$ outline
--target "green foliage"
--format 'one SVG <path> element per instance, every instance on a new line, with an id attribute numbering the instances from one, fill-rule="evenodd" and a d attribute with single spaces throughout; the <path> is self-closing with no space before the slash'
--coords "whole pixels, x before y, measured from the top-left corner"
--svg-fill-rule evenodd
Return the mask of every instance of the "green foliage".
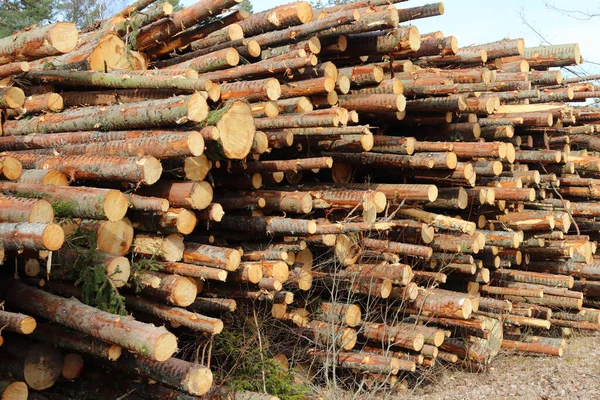
<path id="1" fill-rule="evenodd" d="M 158 261 L 155 254 L 151 258 L 147 259 L 142 258 L 138 259 L 133 259 L 130 261 L 131 269 L 131 279 L 136 292 L 137 293 L 141 292 L 142 286 L 139 278 L 138 272 L 143 271 L 160 271 L 164 268 L 158 263 Z"/>
<path id="2" fill-rule="evenodd" d="M 96 22 L 109 17 L 121 9 L 125 7 L 128 1 L 124 0 L 54 0 L 58 2 L 58 9 L 64 20 L 75 23 L 80 30 L 91 26 Z"/>
<path id="3" fill-rule="evenodd" d="M 2 0 L 0 3 L 0 37 L 4 37 L 12 35 L 16 31 L 21 30 L 30 26 L 46 24 L 54 20 L 57 0 Z"/>
<path id="4" fill-rule="evenodd" d="M 235 391 L 247 390 L 257 392 L 266 392 L 283 400 L 297 400 L 305 398 L 310 392 L 309 388 L 295 383 L 292 374 L 288 374 L 277 361 L 272 360 L 268 347 L 268 338 L 269 322 L 258 318 L 258 328 L 251 316 L 240 310 L 232 316 L 231 320 L 226 322 L 228 328 L 214 337 L 212 352 L 214 365 L 219 368 L 211 367 L 216 375 L 215 382 L 222 382 L 229 388 Z M 262 341 L 258 339 L 260 333 Z"/>
<path id="5" fill-rule="evenodd" d="M 66 244 L 77 252 L 77 257 L 73 263 L 69 266 L 63 265 L 63 268 L 71 268 L 78 278 L 75 283 L 76 286 L 81 286 L 82 292 L 82 301 L 86 304 L 93 306 L 101 310 L 115 314 L 122 315 L 128 315 L 125 308 L 124 299 L 118 292 L 107 275 L 105 266 L 101 263 L 97 263 L 96 238 L 94 232 L 82 229 L 78 229 L 74 236 Z"/>

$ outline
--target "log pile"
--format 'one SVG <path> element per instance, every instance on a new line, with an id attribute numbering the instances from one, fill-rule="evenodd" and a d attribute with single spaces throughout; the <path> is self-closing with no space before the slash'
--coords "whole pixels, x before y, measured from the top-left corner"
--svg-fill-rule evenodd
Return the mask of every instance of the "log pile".
<path id="1" fill-rule="evenodd" d="M 444 14 L 441 2 L 412 8 L 377 0 L 316 9 L 301 1 L 251 15 L 235 8 L 239 0 L 203 0 L 175 13 L 168 3 L 139 0 L 113 17 L 78 35 L 73 25 L 62 23 L 30 29 L 0 40 L 0 152 L 0 234 L 3 263 L 0 290 L 7 310 L 0 311 L 1 353 L 11 361 L 0 366 L 0 390 L 26 398 L 28 389 L 43 390 L 78 377 L 87 362 L 156 381 L 159 385 L 125 384 L 141 398 L 191 398 L 222 390 L 213 388 L 213 371 L 221 359 L 204 351 L 194 356 L 179 351 L 194 339 L 209 343 L 228 327 L 233 314 L 256 322 L 256 308 L 263 308 L 302 344 L 302 356 L 284 348 L 278 359 L 294 371 L 310 360 L 361 379 L 369 387 L 396 389 L 405 387 L 404 377 L 413 377 L 441 362 L 485 367 L 501 349 L 560 356 L 570 329 L 600 330 L 600 265 L 595 257 L 600 208 L 593 202 L 600 198 L 600 111 L 568 104 L 600 96 L 586 77 L 564 78 L 557 68 L 583 62 L 577 44 L 528 48 L 520 38 L 460 48 L 452 35 L 418 32 L 418 19 Z M 42 356 L 56 361 L 47 370 L 36 364 Z M 262 398 L 259 394 L 239 391 L 236 398 Z M 46 343 L 21 354 L 33 341 Z"/>

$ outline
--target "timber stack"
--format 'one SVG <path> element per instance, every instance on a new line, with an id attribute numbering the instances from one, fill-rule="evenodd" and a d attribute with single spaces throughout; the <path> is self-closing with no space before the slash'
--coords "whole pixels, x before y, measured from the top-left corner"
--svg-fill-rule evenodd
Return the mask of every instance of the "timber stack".
<path id="1" fill-rule="evenodd" d="M 0 40 L 0 182 L 1 298 L 5 307 L 0 313 L 0 390 L 6 398 L 27 398 L 29 389 L 67 393 L 73 379 L 86 380 L 100 394 L 113 398 L 129 393 L 135 398 L 229 397 L 226 378 L 213 382 L 213 372 L 228 361 L 206 349 L 239 318 L 257 328 L 257 310 L 266 310 L 283 334 L 250 342 L 300 379 L 322 379 L 305 365 L 315 362 L 373 388 L 397 390 L 437 362 L 486 367 L 501 349 L 560 356 L 571 329 L 600 330 L 600 262 L 596 254 L 600 217 L 600 136 L 600 113 L 596 108 L 570 105 L 600 96 L 592 81 L 598 76 L 564 78 L 558 68 L 583 63 L 577 44 L 526 47 L 522 38 L 464 47 L 442 32 L 419 33 L 417 19 L 444 14 L 442 2 L 417 7 L 393 6 L 403 1 L 372 0 L 316 9 L 301 0 L 252 15 L 237 7 L 241 0 L 203 0 L 176 12 L 169 3 L 140 0 L 83 33 L 67 22 L 32 28 Z M 115 376 L 99 372 L 105 367 L 131 377 L 143 376 L 157 385 L 137 379 L 106 386 Z M 237 390 L 236 399 L 277 397 Z M 292 336 L 301 353 L 286 342 Z"/>

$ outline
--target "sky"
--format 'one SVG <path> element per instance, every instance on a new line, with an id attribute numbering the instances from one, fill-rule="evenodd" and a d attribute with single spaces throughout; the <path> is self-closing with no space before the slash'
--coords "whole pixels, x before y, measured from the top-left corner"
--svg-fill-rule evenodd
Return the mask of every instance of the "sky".
<path id="1" fill-rule="evenodd" d="M 445 35 L 457 37 L 459 47 L 490 42 L 506 38 L 524 38 L 526 47 L 532 47 L 550 43 L 555 44 L 579 43 L 585 63 L 573 70 L 579 74 L 592 73 L 600 74 L 600 4 L 600 0 L 571 1 L 559 0 L 504 0 L 500 1 L 476 0 L 444 0 L 445 15 L 413 21 L 422 34 L 435 31 L 442 31 Z M 292 1 L 282 0 L 251 0 L 255 12 L 262 11 Z M 396 4 L 397 9 L 417 6 L 437 1 L 413 0 Z M 566 14 L 555 9 L 580 11 L 599 15 L 590 19 L 582 14 Z M 181 0 L 184 5 L 194 4 L 195 0 Z M 523 21 L 520 14 L 523 14 L 530 28 Z M 565 76 L 570 74 L 565 70 Z"/>

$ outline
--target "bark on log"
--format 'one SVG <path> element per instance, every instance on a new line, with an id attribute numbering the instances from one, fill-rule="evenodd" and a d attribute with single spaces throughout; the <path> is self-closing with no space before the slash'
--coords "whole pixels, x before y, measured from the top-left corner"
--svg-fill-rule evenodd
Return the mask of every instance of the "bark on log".
<path id="1" fill-rule="evenodd" d="M 161 126 L 177 124 L 188 121 L 195 122 L 201 122 L 205 120 L 208 114 L 208 107 L 204 98 L 198 93 L 189 96 L 181 96 L 163 100 L 158 100 L 99 108 L 89 107 L 65 111 L 61 113 L 45 115 L 40 117 L 34 117 L 26 120 L 10 121 L 4 122 L 4 135 L 23 135 L 35 133 L 50 133 L 94 130 L 100 128 L 106 131 L 142 128 L 149 126 Z"/>
<path id="2" fill-rule="evenodd" d="M 176 338 L 164 328 L 159 328 L 136 321 L 131 318 L 114 315 L 86 305 L 73 298 L 68 299 L 47 293 L 18 282 L 12 281 L 6 299 L 8 303 L 13 304 L 28 312 L 48 319 L 97 338 L 117 344 L 123 347 L 159 361 L 165 361 L 175 352 L 177 345 Z M 29 298 L 30 302 L 23 302 L 22 298 Z"/>

